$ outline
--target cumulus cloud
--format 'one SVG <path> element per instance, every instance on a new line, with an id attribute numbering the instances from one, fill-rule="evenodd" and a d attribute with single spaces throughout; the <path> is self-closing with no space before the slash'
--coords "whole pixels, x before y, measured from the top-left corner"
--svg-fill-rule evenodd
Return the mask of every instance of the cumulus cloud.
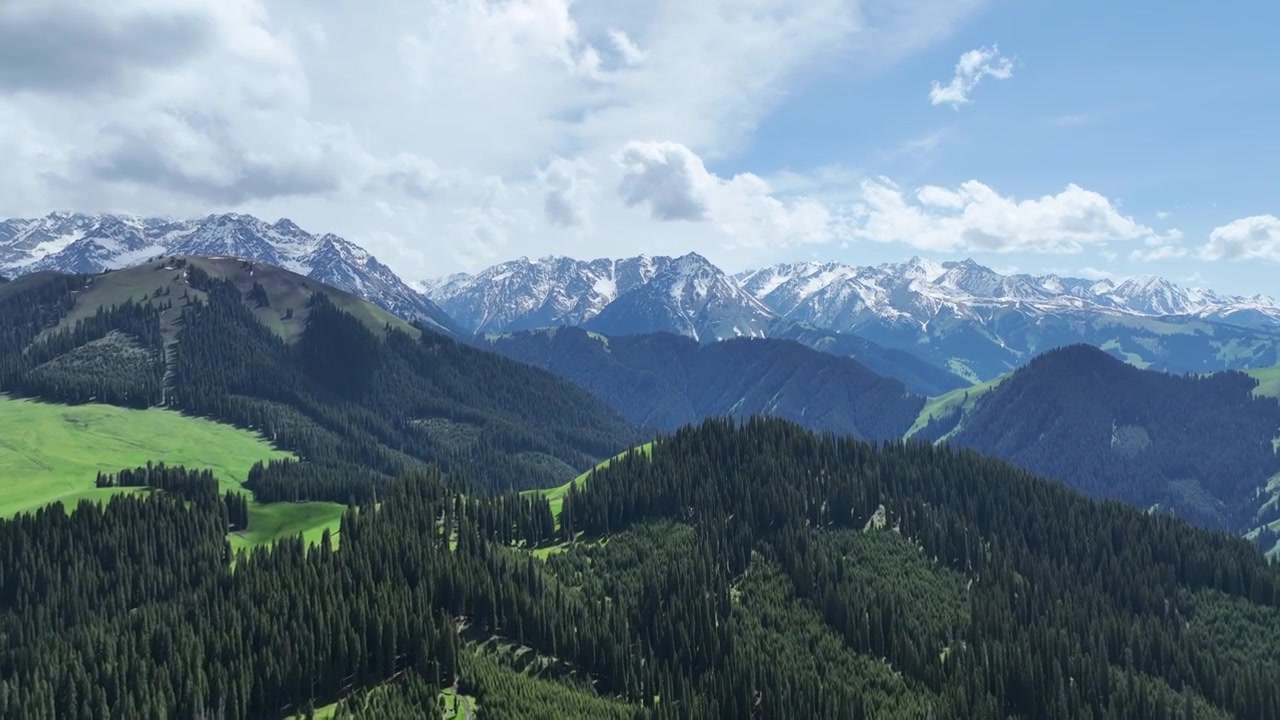
<path id="1" fill-rule="evenodd" d="M 595 191 L 595 183 L 588 177 L 591 171 L 588 163 L 580 160 L 571 160 L 557 157 L 540 174 L 545 193 L 543 206 L 545 219 L 553 225 L 566 228 L 583 226 L 589 223 L 591 199 Z"/>
<path id="2" fill-rule="evenodd" d="M 1189 249 L 1177 243 L 1182 239 L 1182 232 L 1175 228 L 1163 234 L 1150 236 L 1144 239 L 1144 248 L 1133 249 L 1130 254 L 1130 259 L 1138 261 L 1155 261 L 1173 259 L 1184 257 L 1189 253 Z"/>
<path id="3" fill-rule="evenodd" d="M 609 31 L 609 37 L 614 47 L 626 65 L 633 65 L 641 63 L 644 60 L 645 54 L 623 30 L 614 29 Z"/>
<path id="4" fill-rule="evenodd" d="M 945 87 L 935 80 L 932 85 L 929 96 L 932 105 L 948 104 L 955 108 L 970 103 L 970 93 L 987 77 L 999 80 L 1012 78 L 1013 64 L 1010 59 L 1000 54 L 997 45 L 982 47 L 964 53 L 956 64 L 953 77 Z"/>
<path id="5" fill-rule="evenodd" d="M 111 5 L 74 3 L 67 0 L 9 0 L 0 7 L 0 89 L 61 93 L 116 90 L 135 79 L 137 73 L 171 67 L 203 52 L 213 41 L 215 25 L 206 9 L 192 3 L 158 3 L 129 0 Z"/>
<path id="6" fill-rule="evenodd" d="M 962 251 L 1074 253 L 1089 245 L 1101 245 L 1120 240 L 1133 240 L 1157 236 L 1155 231 L 1122 214 L 1107 197 L 1070 183 L 1061 193 L 1023 200 L 1001 195 L 992 188 L 974 179 L 953 188 L 925 186 L 910 194 L 886 178 L 874 178 L 862 183 L 862 197 L 855 210 L 856 235 L 880 242 L 898 242 L 930 251 Z"/>
<path id="7" fill-rule="evenodd" d="M 706 218 L 708 190 L 716 181 L 705 168 L 701 159 L 683 145 L 671 142 L 636 142 L 628 143 L 614 159 L 624 172 L 617 191 L 629 207 L 645 205 L 654 219 L 667 221 L 676 220 L 698 221 Z"/>
<path id="8" fill-rule="evenodd" d="M 1200 254 L 1204 259 L 1217 260 L 1221 259 L 1232 260 L 1261 259 L 1280 262 L 1280 219 L 1273 215 L 1267 214 L 1237 219 L 1225 225 L 1214 228 L 1210 233 L 1209 241 L 1201 248 Z"/>
<path id="9" fill-rule="evenodd" d="M 779 198 L 764 179 L 750 173 L 742 173 L 726 179 L 709 172 L 700 156 L 679 143 L 632 141 L 613 158 L 623 171 L 617 192 L 628 207 L 645 206 L 653 219 L 663 221 L 706 221 L 722 231 L 733 246 L 755 246 L 767 242 L 789 244 L 820 241 L 831 238 L 836 233 L 836 217 L 823 203 L 804 197 Z"/>
<path id="10" fill-rule="evenodd" d="M 1092 280 L 1100 280 L 1107 279 L 1112 280 L 1121 279 L 1116 274 L 1109 270 L 1086 266 L 1077 270 L 1074 274 L 1082 278 Z"/>
<path id="11" fill-rule="evenodd" d="M 260 0 L 6 0 L 0 3 L 0 167 L 0 216 L 29 216 L 60 208 L 184 216 L 231 210 L 292 219 L 363 243 L 405 275 L 419 277 L 468 268 L 508 253 L 621 254 L 697 250 L 721 262 L 764 263 L 778 247 L 836 236 L 846 218 L 828 198 L 746 173 L 720 178 L 703 165 L 733 156 L 800 77 L 838 57 L 869 73 L 942 37 L 985 0 L 816 0 L 807 4 L 776 0 L 591 4 L 562 0 L 448 0 L 370 5 Z M 681 148 L 641 160 L 638 175 L 614 162 L 632 140 L 661 139 Z M 547 158 L 574 158 L 570 166 Z"/>
<path id="12" fill-rule="evenodd" d="M 159 113 L 142 123 L 114 124 L 104 127 L 101 136 L 104 147 L 86 158 L 86 170 L 96 178 L 179 193 L 216 205 L 236 205 L 252 199 L 263 200 L 284 196 L 320 194 L 337 190 L 343 182 L 342 171 L 351 165 L 332 156 L 346 151 L 347 144 L 342 136 L 326 137 L 324 131 L 304 132 L 305 144 L 286 141 L 269 150 L 250 150 L 239 144 L 226 118 L 217 114 Z"/>

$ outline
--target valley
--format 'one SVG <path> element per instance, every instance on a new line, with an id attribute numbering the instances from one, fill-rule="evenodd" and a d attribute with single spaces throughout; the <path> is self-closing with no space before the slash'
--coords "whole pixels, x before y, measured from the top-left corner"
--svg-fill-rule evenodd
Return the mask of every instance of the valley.
<path id="1" fill-rule="evenodd" d="M 0 622 L 9 670 L 0 673 L 0 716 L 107 716 L 200 716 L 213 707 L 233 718 L 544 718 L 837 717 L 1144 717 L 1142 707 L 1176 706 L 1195 717 L 1280 716 L 1280 698 L 1263 679 L 1279 671 L 1268 648 L 1280 641 L 1280 569 L 1257 552 L 1277 545 L 1274 492 L 1280 411 L 1266 369 L 1182 377 L 1138 369 L 1093 346 L 1067 345 L 972 387 L 912 355 L 808 327 L 785 338 L 736 337 L 706 342 L 725 327 L 717 300 L 686 316 L 690 333 L 609 334 L 601 324 L 451 336 L 288 270 L 239 259 L 164 256 L 99 275 L 30 274 L 0 286 L 0 415 L 2 488 Z M 665 264 L 681 278 L 625 306 L 658 318 L 686 312 L 675 291 L 722 282 L 685 262 Z M 189 683 L 195 667 L 212 680 L 206 688 Z M 1182 668 L 1213 665 L 1225 672 L 1193 675 Z M 883 376 L 858 356 L 906 377 Z M 71 659 L 55 667 L 36 655 Z"/>

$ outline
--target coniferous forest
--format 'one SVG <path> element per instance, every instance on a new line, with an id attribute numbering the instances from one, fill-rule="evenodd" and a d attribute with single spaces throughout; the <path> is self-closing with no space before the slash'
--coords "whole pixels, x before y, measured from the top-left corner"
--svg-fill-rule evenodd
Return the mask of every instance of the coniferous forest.
<path id="1" fill-rule="evenodd" d="M 526 331 L 493 337 L 478 336 L 474 342 L 480 347 L 551 371 L 578 384 L 635 425 L 668 431 L 710 417 L 745 417 L 764 413 L 796 422 L 812 430 L 836 432 L 870 440 L 900 438 L 915 421 L 926 398 L 910 393 L 901 381 L 878 375 L 856 360 L 818 351 L 787 340 L 737 338 L 709 344 L 668 333 L 607 337 L 571 327 L 533 332 Z"/>
<path id="2" fill-rule="evenodd" d="M 424 717 L 446 687 L 474 699 L 494 717 L 1177 718 L 1279 718 L 1280 572 L 1243 541 L 1112 503 L 1097 503 L 981 456 L 913 443 L 880 446 L 810 433 L 780 420 L 717 421 L 685 429 L 594 474 L 564 500 L 564 528 L 546 523 L 546 500 L 460 494 L 446 477 L 427 470 L 393 480 L 377 506 L 353 506 L 342 519 L 340 550 L 327 533 L 315 547 L 292 541 L 231 558 L 224 537 L 228 505 L 171 469 L 170 487 L 189 482 L 188 491 L 118 496 L 102 507 L 86 502 L 70 513 L 60 505 L 1 523 L 0 714 L 6 717 L 285 717 L 339 700 L 347 717 Z M 558 541 L 566 531 L 576 540 L 542 561 L 525 548 Z M 512 671 L 521 652 L 548 667 L 541 677 Z"/>
<path id="3" fill-rule="evenodd" d="M 103 472 L 85 482 L 135 490 L 100 502 L 59 503 L 0 521 L 0 718 L 380 718 L 612 719 L 737 718 L 1280 718 L 1280 570 L 1243 540 L 1113 501 L 1099 501 L 975 452 L 911 441 L 874 443 L 810 431 L 778 419 L 711 420 L 678 429 L 589 473 L 555 500 L 519 489 L 555 486 L 598 460 L 648 439 L 583 392 L 550 375 L 427 332 L 375 331 L 319 293 L 310 296 L 305 330 L 291 343 L 257 320 L 253 310 L 290 311 L 190 266 L 191 293 L 120 303 L 63 323 L 91 278 L 52 276 L 0 294 L 0 390 L 62 401 L 159 404 L 256 430 L 301 458 L 254 467 L 245 486 L 256 502 L 331 499 L 347 505 L 338 530 L 235 552 L 227 537 L 249 521 L 245 495 L 223 491 L 208 469 L 152 464 Z"/>
<path id="4" fill-rule="evenodd" d="M 181 263 L 191 291 L 99 308 L 97 313 L 60 328 L 80 292 L 93 283 L 92 276 L 53 276 L 0 298 L 0 390 L 69 403 L 94 401 L 136 407 L 160 404 L 262 432 L 279 447 L 296 452 L 304 461 L 275 463 L 254 470 L 250 485 L 261 500 L 329 500 L 342 503 L 373 498 L 391 476 L 432 463 L 466 478 L 473 487 L 488 491 L 554 486 L 643 437 L 584 391 L 549 374 L 424 331 L 418 339 L 389 326 L 379 334 L 335 306 L 323 292 L 312 294 L 306 328 L 291 344 L 258 321 L 250 309 L 260 301 L 244 297 L 231 280 L 213 277 L 197 265 Z M 160 313 L 179 309 L 173 348 L 163 346 Z"/>
<path id="5" fill-rule="evenodd" d="M 1195 523 L 1237 532 L 1275 520 L 1276 509 L 1262 510 L 1271 496 L 1257 491 L 1280 472 L 1280 457 L 1273 442 L 1280 431 L 1280 404 L 1274 399 L 1252 395 L 1258 381 L 1234 370 L 1205 376 L 1178 376 L 1139 370 L 1092 346 L 1076 345 L 1039 356 L 977 401 L 972 412 L 938 420 L 921 437 L 938 437 L 955 429 L 947 441 L 1005 459 L 1042 476 L 1060 480 L 1089 495 L 1117 499 L 1139 507 L 1172 512 Z"/>

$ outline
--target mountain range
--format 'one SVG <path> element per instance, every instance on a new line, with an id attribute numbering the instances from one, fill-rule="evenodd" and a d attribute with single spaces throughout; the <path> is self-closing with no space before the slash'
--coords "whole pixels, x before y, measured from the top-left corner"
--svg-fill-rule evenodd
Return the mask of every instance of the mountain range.
<path id="1" fill-rule="evenodd" d="M 789 420 L 808 429 L 879 441 L 905 438 L 946 442 L 1008 461 L 1038 475 L 1061 481 L 1086 495 L 1120 500 L 1150 511 L 1168 512 L 1201 525 L 1249 534 L 1280 523 L 1280 458 L 1273 446 L 1280 427 L 1280 405 L 1263 391 L 1258 379 L 1233 370 L 1202 377 L 1174 375 L 1136 368 L 1094 347 L 1080 344 L 1050 350 L 998 381 L 925 400 L 894 379 L 877 374 L 855 360 L 813 350 L 792 340 L 739 338 L 708 344 L 666 333 L 608 336 L 567 326 L 554 329 L 476 336 L 477 346 L 550 371 L 577 384 L 634 425 L 668 431 L 710 418 L 766 415 Z"/>
<path id="2" fill-rule="evenodd" d="M 1266 296 L 1240 297 L 1184 287 L 1157 277 L 1139 277 L 1118 282 L 1043 275 L 1002 275 L 971 260 L 940 263 L 917 257 L 904 262 L 862 268 L 833 262 L 786 264 L 730 276 L 696 253 L 687 256 L 584 261 L 556 257 L 511 260 L 473 275 L 458 274 L 423 284 L 428 295 L 466 330 L 500 332 L 558 325 L 579 325 L 611 335 L 666 331 L 708 342 L 733 337 L 790 337 L 830 347 L 832 339 L 815 336 L 813 330 L 857 336 L 879 348 L 903 350 L 970 383 L 991 379 L 1054 347 L 1080 342 L 1096 345 L 1136 365 L 1174 372 L 1194 372 L 1273 365 L 1280 361 L 1280 302 Z"/>
<path id="3" fill-rule="evenodd" d="M 52 270 L 79 273 L 125 267 L 159 255 L 235 257 L 284 268 L 365 298 L 398 316 L 451 334 L 498 333 L 576 325 L 610 336 L 667 331 L 706 343 L 737 337 L 792 339 L 825 352 L 852 357 L 876 372 L 902 380 L 912 392 L 931 396 L 1000 376 L 1048 350 L 1076 343 L 1092 344 L 1138 367 L 1183 374 L 1280 365 L 1280 302 L 1264 296 L 1240 297 L 1184 287 L 1158 277 L 1092 280 L 1051 275 L 1002 274 L 969 260 L 939 263 L 920 258 L 868 267 L 834 263 L 792 263 L 730 275 L 699 254 L 616 259 L 520 258 L 481 271 L 410 284 L 362 248 L 334 234 L 309 234 L 287 218 L 270 223 L 248 215 L 224 214 L 181 220 L 102 214 L 53 213 L 43 217 L 0 221 L 0 276 Z"/>
<path id="4" fill-rule="evenodd" d="M 668 431 L 712 417 L 767 415 L 787 419 L 814 430 L 834 432 L 870 440 L 900 439 L 916 420 L 926 399 L 908 391 L 902 382 L 879 375 L 853 359 L 817 351 L 793 341 L 755 338 L 736 338 L 708 344 L 668 333 L 610 336 L 570 327 L 478 337 L 477 346 L 552 372 L 584 388 L 636 426 Z"/>
<path id="5" fill-rule="evenodd" d="M 0 220 L 0 274 L 16 275 L 42 271 L 92 273 L 128 267 L 158 255 L 176 255 L 241 258 L 280 267 L 362 297 L 407 320 L 419 321 L 451 333 L 457 329 L 447 315 L 364 249 L 334 234 L 313 235 L 286 218 L 272 224 L 244 214 L 219 214 L 186 221 L 113 214 L 52 213 L 41 218 Z"/>

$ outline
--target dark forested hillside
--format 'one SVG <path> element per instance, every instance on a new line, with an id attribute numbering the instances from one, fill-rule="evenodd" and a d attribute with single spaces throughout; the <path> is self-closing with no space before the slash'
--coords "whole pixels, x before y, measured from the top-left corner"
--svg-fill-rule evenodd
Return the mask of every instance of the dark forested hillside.
<path id="1" fill-rule="evenodd" d="M 851 357 L 879 375 L 900 380 L 913 393 L 933 397 L 967 386 L 970 382 L 905 350 L 884 346 L 852 333 L 841 333 L 802 323 L 778 320 L 770 329 L 769 338 L 793 340 L 816 350 L 836 355 Z"/>
<path id="2" fill-rule="evenodd" d="M 1269 496 L 1258 493 L 1280 469 L 1273 441 L 1280 433 L 1280 405 L 1274 398 L 1254 397 L 1255 378 L 1231 371 L 1205 376 L 1175 376 L 1134 368 L 1091 346 L 1075 345 L 1042 355 L 982 396 L 967 413 L 937 420 L 925 433 L 934 437 L 949 431 L 948 441 L 1008 460 L 1042 476 L 1061 480 L 1090 495 L 1121 500 L 1140 507 L 1168 510 L 1197 523 L 1240 532 L 1275 519 L 1257 516 Z"/>
<path id="3" fill-rule="evenodd" d="M 707 344 L 665 333 L 609 337 L 573 328 L 478 337 L 479 346 L 553 372 L 580 385 L 634 424 L 669 430 L 713 416 L 747 416 L 765 414 L 791 420 L 812 429 L 845 433 L 866 439 L 899 438 L 910 427 L 924 403 L 924 398 L 909 393 L 899 381 L 879 376 L 856 361 L 815 351 L 790 341 L 739 338 Z"/>
<path id="4" fill-rule="evenodd" d="M 302 462 L 283 461 L 253 470 L 248 484 L 262 501 L 320 499 L 341 502 L 372 497 L 391 476 L 425 463 L 435 463 L 482 489 L 514 489 L 558 484 L 638 439 L 631 427 L 584 391 L 548 373 L 455 342 L 438 334 L 371 323 L 372 313 L 351 314 L 336 303 L 363 302 L 289 282 L 246 262 L 236 268 L 179 259 L 139 270 L 157 282 L 157 289 L 137 295 L 117 292 L 137 285 L 109 276 L 48 276 L 0 299 L 0 390 L 72 403 L 94 401 L 142 407 L 160 404 L 260 431 L 279 446 L 298 453 Z M 106 288 L 120 303 L 84 308 L 84 298 Z"/>
<path id="5" fill-rule="evenodd" d="M 168 492 L 116 497 L 103 507 L 84 502 L 70 515 L 59 505 L 0 525 L 0 718 L 287 718 L 337 701 L 336 718 L 437 718 L 463 704 L 469 717 L 510 719 L 916 718 L 920 719 L 1279 718 L 1280 573 L 1244 542 L 1114 503 L 1095 502 L 994 460 L 920 443 L 873 444 L 810 433 L 780 420 L 715 421 L 680 431 L 595 473 L 565 498 L 559 528 L 545 498 L 460 495 L 437 472 L 412 473 L 391 482 L 377 504 L 351 508 L 342 519 L 339 551 L 328 533 L 311 549 L 293 540 L 231 560 L 219 530 L 235 520 L 204 478 L 169 468 Z M 576 537 L 540 562 L 526 549 L 567 536 Z"/>

